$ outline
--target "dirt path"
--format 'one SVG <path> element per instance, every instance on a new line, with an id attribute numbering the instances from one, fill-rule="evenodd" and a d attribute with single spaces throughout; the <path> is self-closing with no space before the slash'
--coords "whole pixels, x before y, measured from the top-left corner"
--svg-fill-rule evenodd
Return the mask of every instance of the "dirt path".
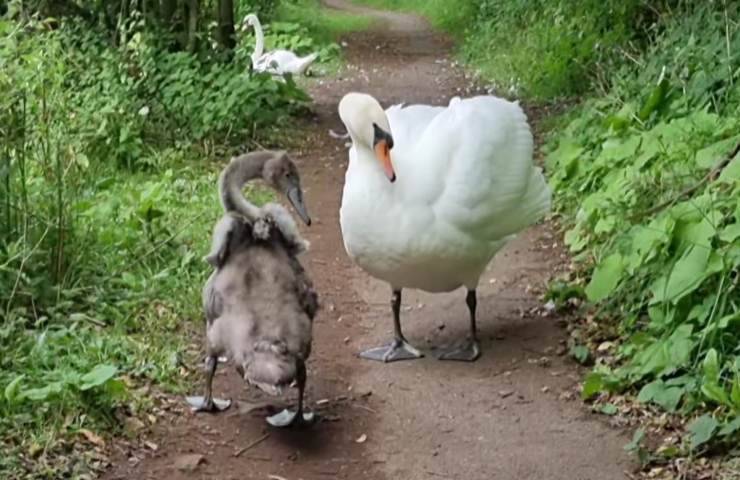
<path id="1" fill-rule="evenodd" d="M 343 144 L 327 136 L 328 128 L 343 131 L 335 107 L 343 94 L 353 89 L 374 94 L 386 106 L 399 101 L 446 104 L 450 96 L 468 93 L 468 82 L 449 60 L 450 42 L 429 30 L 424 22 L 413 16 L 376 12 L 352 6 L 341 0 L 327 0 L 329 6 L 374 14 L 382 19 L 377 29 L 347 38 L 349 67 L 337 77 L 318 82 L 313 89 L 318 117 L 306 143 L 312 149 L 296 153 L 307 189 L 307 201 L 316 224 L 306 231 L 313 248 L 303 261 L 314 277 L 324 308 L 315 324 L 314 351 L 309 367 L 308 402 L 325 420 L 308 431 L 278 431 L 266 428 L 264 410 L 248 411 L 265 398 L 245 388 L 231 366 L 221 367 L 214 391 L 240 401 L 238 406 L 219 416 L 192 416 L 180 403 L 150 437 L 157 448 L 122 452 L 122 459 L 108 472 L 107 479 L 269 479 L 304 480 L 325 478 L 410 480 L 423 479 L 469 479 L 607 480 L 623 478 L 630 464 L 622 448 L 628 440 L 587 414 L 578 402 L 561 400 L 561 393 L 571 390 L 577 376 L 573 364 L 555 354 L 564 335 L 555 318 L 538 315 L 538 295 L 549 275 L 563 264 L 547 225 L 529 230 L 500 253 L 482 281 L 478 294 L 483 357 L 474 364 L 439 362 L 429 355 L 422 360 L 384 365 L 357 359 L 356 352 L 388 339 L 391 331 L 388 287 L 372 279 L 352 265 L 344 253 L 337 219 L 347 155 Z M 468 322 L 463 291 L 433 296 L 406 290 L 403 316 L 405 331 L 411 343 L 419 346 L 444 344 L 463 334 Z M 178 468 L 175 463 L 189 453 L 202 454 L 205 461 L 191 471 Z M 258 440 L 262 440 L 237 457 L 234 453 Z M 549 367 L 533 362 L 547 356 Z"/>

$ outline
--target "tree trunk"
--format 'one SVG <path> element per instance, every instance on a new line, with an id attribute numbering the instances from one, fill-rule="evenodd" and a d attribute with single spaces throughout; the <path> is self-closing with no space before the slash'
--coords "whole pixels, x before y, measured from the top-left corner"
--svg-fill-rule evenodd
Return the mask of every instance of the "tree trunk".
<path id="1" fill-rule="evenodd" d="M 188 0 L 188 21 L 187 44 L 187 48 L 191 53 L 195 53 L 197 49 L 197 31 L 199 16 L 199 0 Z"/>
<path id="2" fill-rule="evenodd" d="M 233 0 L 218 0 L 218 17 L 217 39 L 221 47 L 227 51 L 232 51 L 236 45 L 234 21 L 234 7 Z"/>
<path id="3" fill-rule="evenodd" d="M 163 26 L 168 29 L 173 29 L 174 25 L 173 24 L 174 17 L 177 7 L 177 0 L 161 0 L 160 7 L 160 18 Z"/>

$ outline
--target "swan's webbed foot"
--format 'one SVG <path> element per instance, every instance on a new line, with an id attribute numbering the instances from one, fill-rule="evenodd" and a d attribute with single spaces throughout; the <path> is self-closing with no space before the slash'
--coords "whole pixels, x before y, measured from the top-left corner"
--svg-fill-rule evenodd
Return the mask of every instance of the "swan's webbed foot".
<path id="1" fill-rule="evenodd" d="M 185 398 L 193 412 L 202 412 L 217 413 L 229 409 L 233 402 L 229 399 L 222 399 L 210 397 L 198 396 L 189 396 Z"/>
<path id="2" fill-rule="evenodd" d="M 312 412 L 304 412 L 301 410 L 293 412 L 288 409 L 285 409 L 274 415 L 267 417 L 266 420 L 272 426 L 281 428 L 286 427 L 303 427 L 312 425 L 316 419 L 316 415 Z"/>
<path id="3" fill-rule="evenodd" d="M 478 359 L 481 355 L 479 343 L 476 339 L 468 339 L 465 344 L 455 347 L 441 350 L 437 353 L 434 354 L 438 360 L 451 360 L 472 362 Z"/>
<path id="4" fill-rule="evenodd" d="M 423 354 L 403 339 L 395 339 L 392 343 L 386 346 L 378 347 L 367 350 L 360 353 L 360 357 L 366 359 L 385 362 L 386 363 L 396 361 L 417 359 L 423 357 Z"/>
<path id="5" fill-rule="evenodd" d="M 360 357 L 371 360 L 386 362 L 417 359 L 423 357 L 422 353 L 407 342 L 402 332 L 400 322 L 401 293 L 401 289 L 392 289 L 391 305 L 393 314 L 394 328 L 394 339 L 389 345 L 370 349 L 360 353 Z"/>
<path id="6" fill-rule="evenodd" d="M 477 335 L 476 318 L 477 298 L 475 289 L 469 289 L 466 296 L 466 303 L 468 307 L 470 315 L 470 333 L 465 343 L 461 346 L 448 349 L 442 349 L 439 353 L 434 355 L 440 360 L 447 360 L 466 361 L 471 362 L 476 360 L 481 356 L 480 347 Z"/>

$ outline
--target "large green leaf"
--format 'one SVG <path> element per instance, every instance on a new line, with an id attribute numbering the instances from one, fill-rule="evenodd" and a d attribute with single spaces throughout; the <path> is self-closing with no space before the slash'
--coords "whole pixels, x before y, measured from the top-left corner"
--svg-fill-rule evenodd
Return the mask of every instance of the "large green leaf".
<path id="1" fill-rule="evenodd" d="M 42 401 L 48 398 L 58 394 L 62 392 L 63 388 L 63 384 L 60 382 L 53 382 L 48 384 L 44 387 L 31 389 L 21 392 L 20 397 L 23 398 L 36 401 Z"/>
<path id="2" fill-rule="evenodd" d="M 582 399 L 589 399 L 604 389 L 603 374 L 594 372 L 591 372 L 586 378 L 583 385 L 581 395 Z"/>
<path id="3" fill-rule="evenodd" d="M 702 168 L 712 168 L 725 158 L 731 150 L 740 140 L 740 134 L 727 139 L 719 141 L 700 150 L 696 154 L 695 160 L 698 166 Z"/>
<path id="4" fill-rule="evenodd" d="M 637 398 L 637 400 L 643 403 L 653 402 L 659 405 L 669 412 L 675 411 L 684 393 L 684 389 L 679 386 L 669 386 L 661 380 L 655 380 L 642 388 Z"/>
<path id="5" fill-rule="evenodd" d="M 723 242 L 730 243 L 734 242 L 736 239 L 740 238 L 740 223 L 733 223 L 725 226 L 720 232 L 719 237 Z"/>
<path id="6" fill-rule="evenodd" d="M 585 290 L 588 299 L 593 302 L 597 302 L 602 300 L 611 294 L 619 283 L 625 268 L 625 261 L 621 254 L 616 253 L 605 258 L 597 267 L 588 285 Z"/>
<path id="7" fill-rule="evenodd" d="M 707 276 L 707 266 L 712 250 L 702 246 L 691 246 L 667 275 L 661 277 L 655 281 L 651 288 L 653 295 L 652 303 L 662 302 L 666 301 L 675 302 L 698 287 L 704 280 Z"/>
<path id="8" fill-rule="evenodd" d="M 710 414 L 705 414 L 696 419 L 688 426 L 688 430 L 690 433 L 690 448 L 693 450 L 704 444 L 712 438 L 719 424 Z"/>
<path id="9" fill-rule="evenodd" d="M 103 384 L 114 377 L 118 371 L 117 367 L 110 365 L 98 365 L 86 374 L 82 376 L 81 381 L 80 390 L 85 391 Z"/>
<path id="10" fill-rule="evenodd" d="M 4 397 L 8 403 L 14 403 L 19 396 L 20 389 L 22 380 L 25 378 L 25 374 L 20 374 L 14 378 L 11 382 L 7 384 L 4 390 Z"/>

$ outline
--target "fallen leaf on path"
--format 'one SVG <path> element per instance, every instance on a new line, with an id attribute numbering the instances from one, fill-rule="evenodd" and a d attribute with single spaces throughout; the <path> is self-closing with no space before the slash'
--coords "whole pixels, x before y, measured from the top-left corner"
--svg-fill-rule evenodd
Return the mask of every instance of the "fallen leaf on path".
<path id="1" fill-rule="evenodd" d="M 506 398 L 514 394 L 514 391 L 512 390 L 501 390 L 500 392 L 499 390 L 499 394 L 502 398 Z"/>
<path id="2" fill-rule="evenodd" d="M 100 447 L 105 447 L 105 441 L 98 435 L 86 429 L 82 429 L 78 431 L 82 435 L 91 443 Z"/>
<path id="3" fill-rule="evenodd" d="M 288 480 L 284 477 L 283 477 L 276 475 L 270 474 L 269 476 L 268 474 L 268 479 L 273 480 Z"/>
<path id="4" fill-rule="evenodd" d="M 362 435 L 355 440 L 355 442 L 359 444 L 364 443 L 367 439 L 367 435 L 363 433 Z"/>
<path id="5" fill-rule="evenodd" d="M 126 417 L 124 420 L 124 429 L 127 433 L 132 435 L 137 433 L 146 428 L 146 425 L 139 419 L 135 417 Z"/>
<path id="6" fill-rule="evenodd" d="M 176 458 L 174 464 L 177 469 L 183 471 L 194 471 L 200 464 L 205 462 L 205 456 L 198 454 L 184 454 Z"/>
<path id="7" fill-rule="evenodd" d="M 149 441 L 145 441 L 144 444 L 146 447 L 153 451 L 157 451 L 159 447 L 158 446 L 156 443 Z"/>

